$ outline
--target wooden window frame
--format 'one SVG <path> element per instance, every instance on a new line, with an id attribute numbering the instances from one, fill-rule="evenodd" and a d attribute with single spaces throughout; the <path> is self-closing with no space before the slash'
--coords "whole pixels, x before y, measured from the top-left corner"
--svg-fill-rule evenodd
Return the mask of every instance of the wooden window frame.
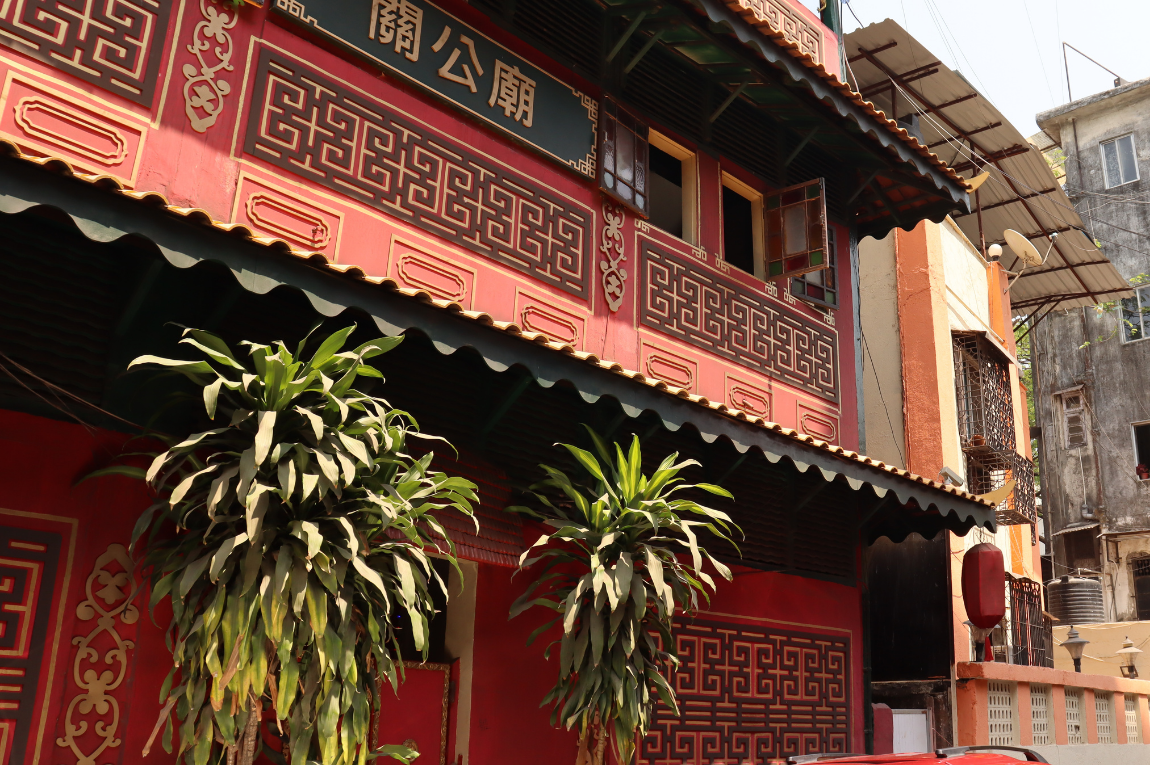
<path id="1" fill-rule="evenodd" d="M 1063 439 L 1064 449 L 1069 450 L 1089 446 L 1088 425 L 1084 389 L 1080 388 L 1068 391 L 1060 393 L 1062 411 Z M 1071 417 L 1078 417 L 1082 428 L 1082 443 L 1071 443 L 1070 422 Z M 1081 402 L 1080 406 L 1071 408 L 1067 405 L 1071 397 L 1078 397 Z"/>
<path id="2" fill-rule="evenodd" d="M 754 277 L 761 280 L 766 281 L 765 244 L 765 224 L 763 212 L 763 206 L 764 194 L 726 171 L 721 171 L 721 187 L 729 189 L 752 203 L 752 226 Z M 721 224 L 722 208 L 722 203 L 720 198 L 719 210 Z M 722 249 L 724 261 L 726 258 L 725 241 Z"/>
<path id="3" fill-rule="evenodd" d="M 682 192 L 682 224 L 683 232 L 682 241 L 692 245 L 697 245 L 699 241 L 699 206 L 698 160 L 697 153 L 674 141 L 652 127 L 648 136 L 648 144 L 680 160 L 683 165 Z"/>
<path id="4" fill-rule="evenodd" d="M 598 179 L 601 191 L 645 220 L 649 217 L 650 190 L 649 185 L 649 145 L 650 125 L 635 113 L 610 97 L 604 97 L 600 106 L 599 133 L 599 156 Z M 631 168 L 632 182 L 628 182 L 619 175 L 619 131 L 628 131 L 634 138 Z M 626 187 L 628 194 L 622 194 L 618 190 L 620 186 Z"/>
<path id="5" fill-rule="evenodd" d="M 765 251 L 765 279 L 769 281 L 777 280 L 786 284 L 792 278 L 810 272 L 827 268 L 829 260 L 829 246 L 828 239 L 829 215 L 826 204 L 825 179 L 820 178 L 764 193 Z M 799 206 L 806 208 L 804 215 L 810 214 L 811 204 L 817 199 L 821 225 L 821 239 L 817 247 L 813 245 L 810 236 L 812 224 L 809 217 L 805 217 L 807 228 L 807 250 L 803 253 L 780 252 L 780 260 L 773 261 L 771 252 L 775 235 L 769 224 L 776 211 L 776 201 L 779 208 L 793 208 Z M 781 247 L 785 247 L 785 213 L 779 222 L 780 230 L 777 236 Z M 788 268 L 788 262 L 804 258 L 805 265 L 794 264 L 794 267 Z M 821 251 L 821 262 L 812 263 L 813 254 Z M 796 200 L 794 196 L 800 193 L 801 197 Z M 791 201 L 786 201 L 790 195 Z"/>

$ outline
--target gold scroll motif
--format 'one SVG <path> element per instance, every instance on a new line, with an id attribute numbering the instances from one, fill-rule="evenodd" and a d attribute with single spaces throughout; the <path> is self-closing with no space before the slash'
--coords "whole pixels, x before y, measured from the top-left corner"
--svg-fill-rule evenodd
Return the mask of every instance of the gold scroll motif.
<path id="1" fill-rule="evenodd" d="M 617 312 L 621 306 L 626 287 L 627 271 L 620 266 L 625 260 L 623 233 L 621 229 L 624 221 L 624 209 L 604 202 L 603 206 L 604 222 L 600 250 L 606 259 L 600 261 L 599 265 L 602 272 L 603 288 L 611 312 Z"/>
<path id="2" fill-rule="evenodd" d="M 238 13 L 229 14 L 220 11 L 213 0 L 200 0 L 200 9 L 203 19 L 194 28 L 192 41 L 186 49 L 196 57 L 199 66 L 188 63 L 183 66 L 183 73 L 186 79 L 183 90 L 186 112 L 192 128 L 197 132 L 203 133 L 215 123 L 224 106 L 224 99 L 231 91 L 230 83 L 216 77 L 220 71 L 233 71 L 232 59 L 232 39 L 229 32 L 238 22 Z M 209 62 L 206 57 L 209 50 L 215 59 Z"/>
<path id="3" fill-rule="evenodd" d="M 69 748 L 77 759 L 77 765 L 94 765 L 107 748 L 120 747 L 121 739 L 116 736 L 121 718 L 119 700 L 110 694 L 122 685 L 127 675 L 128 652 L 135 647 L 133 641 L 123 639 L 117 631 L 117 617 L 123 625 L 132 625 L 139 619 L 139 611 L 132 602 L 137 592 L 132 576 L 133 565 L 123 545 L 113 544 L 97 559 L 85 585 L 86 599 L 77 606 L 76 615 L 79 622 L 97 621 L 94 627 L 88 634 L 74 637 L 72 643 L 78 647 L 73 663 L 73 682 L 82 692 L 71 699 L 64 717 L 65 735 L 57 739 L 56 746 Z M 90 728 L 101 739 L 93 751 L 85 753 L 80 740 Z M 85 668 L 85 663 L 112 668 L 99 671 L 94 667 Z M 103 632 L 108 636 L 99 641 L 100 648 L 94 647 Z M 116 571 L 112 563 L 122 570 Z"/>
<path id="4" fill-rule="evenodd" d="M 786 40 L 799 46 L 801 52 L 810 56 L 818 63 L 823 64 L 823 53 L 822 36 L 820 31 L 803 18 L 782 0 L 735 0 L 731 4 L 737 4 L 739 9 L 751 12 L 758 23 L 767 25 L 776 33 L 784 36 Z"/>

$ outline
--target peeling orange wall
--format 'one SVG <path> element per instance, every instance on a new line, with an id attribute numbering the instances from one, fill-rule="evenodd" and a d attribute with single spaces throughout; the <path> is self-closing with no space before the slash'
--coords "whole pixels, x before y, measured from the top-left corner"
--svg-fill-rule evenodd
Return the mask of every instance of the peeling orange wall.
<path id="1" fill-rule="evenodd" d="M 945 465 L 941 429 L 939 358 L 949 361 L 951 352 L 939 345 L 939 337 L 945 337 L 948 347 L 950 334 L 947 322 L 944 277 L 940 237 L 937 226 L 923 221 L 911 232 L 895 229 L 895 250 L 898 291 L 899 328 L 903 360 L 904 419 L 907 448 L 907 470 L 934 479 Z"/>

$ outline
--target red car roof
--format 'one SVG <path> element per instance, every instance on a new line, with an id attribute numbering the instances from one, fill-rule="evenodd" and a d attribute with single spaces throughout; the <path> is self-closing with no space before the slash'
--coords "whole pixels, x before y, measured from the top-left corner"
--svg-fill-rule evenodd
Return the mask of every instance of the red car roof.
<path id="1" fill-rule="evenodd" d="M 906 763 L 945 763 L 949 765 L 1014 765 L 1025 760 L 1018 757 L 988 752 L 971 752 L 962 755 L 947 757 L 940 757 L 934 754 L 918 753 L 875 755 L 823 760 L 819 765 L 851 765 L 855 764 L 882 765 L 900 765 Z"/>

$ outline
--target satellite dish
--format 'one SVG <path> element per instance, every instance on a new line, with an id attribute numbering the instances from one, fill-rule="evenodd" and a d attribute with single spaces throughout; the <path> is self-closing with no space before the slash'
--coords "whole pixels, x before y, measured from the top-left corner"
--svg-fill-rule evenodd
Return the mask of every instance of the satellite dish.
<path id="1" fill-rule="evenodd" d="M 1009 229 L 1004 232 L 1004 237 L 1008 245 L 1018 258 L 1028 266 L 1033 267 L 1040 266 L 1043 262 L 1043 258 L 1040 254 L 1037 249 L 1026 237 L 1014 230 Z"/>

